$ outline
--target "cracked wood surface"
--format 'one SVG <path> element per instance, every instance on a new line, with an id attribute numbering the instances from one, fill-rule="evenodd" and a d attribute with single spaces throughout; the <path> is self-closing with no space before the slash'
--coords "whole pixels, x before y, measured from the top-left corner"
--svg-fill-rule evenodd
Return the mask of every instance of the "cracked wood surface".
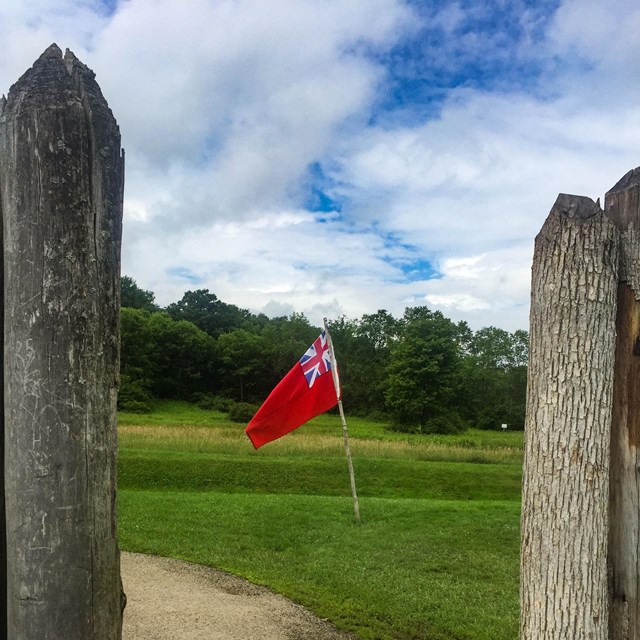
<path id="1" fill-rule="evenodd" d="M 65 55 L 53 44 L 11 88 L 0 106 L 0 185 L 4 251 L 4 352 L 5 484 L 7 533 L 7 599 L 8 637 L 19 639 L 118 639 L 121 634 L 120 582 L 115 509 L 116 471 L 116 400 L 119 352 L 119 277 L 124 160 L 118 127 L 94 78 L 94 74 L 68 51 Z"/>

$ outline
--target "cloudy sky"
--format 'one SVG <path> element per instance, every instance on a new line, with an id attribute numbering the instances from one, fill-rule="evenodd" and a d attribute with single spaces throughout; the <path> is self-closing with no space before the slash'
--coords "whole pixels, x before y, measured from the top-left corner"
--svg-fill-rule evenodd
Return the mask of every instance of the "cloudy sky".
<path id="1" fill-rule="evenodd" d="M 8 89 L 50 43 L 69 48 L 92 69 L 120 125 L 127 160 L 123 269 L 163 305 L 178 300 L 187 289 L 207 288 L 224 301 L 273 316 L 303 311 L 316 324 L 324 315 L 357 317 L 384 308 L 399 316 L 406 306 L 426 305 L 477 328 L 491 324 L 510 330 L 527 327 L 532 242 L 560 191 L 599 198 L 626 172 L 640 163 L 640 4 L 633 0 L 4 0 L 0 5 L 0 94 Z"/>

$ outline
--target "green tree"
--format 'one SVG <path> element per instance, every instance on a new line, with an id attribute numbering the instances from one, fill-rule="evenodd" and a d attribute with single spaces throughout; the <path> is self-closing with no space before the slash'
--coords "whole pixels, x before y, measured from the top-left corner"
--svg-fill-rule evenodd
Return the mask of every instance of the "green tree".
<path id="1" fill-rule="evenodd" d="M 118 395 L 118 407 L 127 410 L 141 411 L 150 410 L 151 392 L 153 385 L 153 375 L 152 363 L 153 343 L 149 326 L 149 312 L 141 309 L 122 307 L 120 317 L 121 324 L 120 329 L 121 352 L 120 365 L 120 383 Z"/>
<path id="2" fill-rule="evenodd" d="M 202 289 L 194 291 L 187 291 L 179 302 L 170 304 L 166 310 L 171 317 L 177 320 L 186 320 L 194 324 L 211 336 L 216 338 L 223 333 L 241 327 L 247 323 L 251 324 L 252 316 L 249 311 L 220 301 L 217 296 L 206 289 Z"/>
<path id="3" fill-rule="evenodd" d="M 192 323 L 184 320 L 176 321 L 165 312 L 150 314 L 148 326 L 153 346 L 150 360 L 153 373 L 153 392 L 157 397 L 187 399 L 195 392 L 215 392 L 214 374 L 218 363 L 215 340 Z"/>
<path id="4" fill-rule="evenodd" d="M 365 403 L 361 400 L 357 374 L 359 359 L 358 351 L 359 351 L 358 339 L 356 335 L 357 321 L 343 316 L 329 321 L 329 327 L 338 365 L 341 389 L 346 409 L 349 413 L 366 413 Z"/>
<path id="5" fill-rule="evenodd" d="M 351 412 L 367 414 L 384 412 L 387 383 L 387 371 L 391 348 L 397 340 L 401 324 L 387 310 L 379 310 L 374 314 L 365 314 L 358 320 L 350 320 L 344 317 L 331 322 L 330 327 L 340 370 L 341 384 L 346 405 Z"/>
<path id="6" fill-rule="evenodd" d="M 397 340 L 401 326 L 400 322 L 393 317 L 388 311 L 382 309 L 373 314 L 364 314 L 357 324 L 357 335 L 365 339 L 370 346 L 373 353 L 384 353 Z"/>
<path id="7" fill-rule="evenodd" d="M 226 392 L 233 396 L 242 403 L 266 397 L 270 390 L 269 384 L 264 382 L 270 367 L 269 359 L 267 358 L 268 346 L 267 342 L 263 336 L 252 333 L 244 329 L 236 329 L 221 335 L 218 339 L 217 344 L 220 356 Z"/>
<path id="8" fill-rule="evenodd" d="M 528 367 L 529 347 L 529 335 L 527 331 L 523 330 L 516 330 L 512 335 L 512 367 Z"/>
<path id="9" fill-rule="evenodd" d="M 151 311 L 155 311 L 159 309 L 155 303 L 155 296 L 153 292 L 141 289 L 131 277 L 124 275 L 121 279 L 121 307 L 140 309 Z"/>
<path id="10" fill-rule="evenodd" d="M 426 431 L 460 428 L 460 416 L 468 423 L 483 428 L 497 427 L 504 422 L 516 427 L 524 424 L 528 347 L 527 331 L 509 332 L 490 326 L 473 333 L 465 322 L 455 323 L 425 306 L 407 308 L 399 321 L 384 309 L 352 320 L 343 316 L 329 323 L 338 361 L 345 405 L 350 412 L 365 414 L 390 414 L 402 428 Z M 122 277 L 122 343 L 120 404 L 148 403 L 151 396 L 189 398 L 193 392 L 222 393 L 242 401 L 261 402 L 302 355 L 320 331 L 301 313 L 270 319 L 225 303 L 205 289 L 186 292 L 180 301 L 168 306 L 167 313 L 158 314 L 153 293 L 140 289 L 130 277 Z"/>
<path id="11" fill-rule="evenodd" d="M 490 369 L 499 369 L 504 370 L 512 365 L 513 358 L 512 337 L 510 333 L 502 329 L 492 326 L 479 329 L 474 335 L 471 341 L 470 352 L 477 357 L 479 364 L 484 367 Z"/>
<path id="12" fill-rule="evenodd" d="M 396 426 L 402 430 L 425 432 L 445 432 L 458 431 L 464 428 L 457 406 L 457 395 L 460 385 L 461 362 L 460 327 L 442 315 L 439 311 L 433 312 L 426 307 L 408 308 L 403 318 L 403 328 L 391 351 L 388 369 L 387 405 L 396 421 Z"/>
<path id="13" fill-rule="evenodd" d="M 524 421 L 528 348 L 528 335 L 526 331 L 517 331 L 513 333 L 494 327 L 486 327 L 473 334 L 468 353 L 464 359 L 463 370 L 464 383 L 461 392 L 461 404 L 465 418 L 477 428 L 499 428 L 502 423 L 506 423 L 516 428 L 522 428 Z"/>
<path id="14" fill-rule="evenodd" d="M 291 368 L 300 358 L 320 333 L 320 328 L 312 326 L 304 314 L 300 313 L 294 313 L 289 316 L 274 318 L 262 329 L 261 334 L 265 341 L 265 357 L 269 360 L 268 385 L 270 390 Z"/>

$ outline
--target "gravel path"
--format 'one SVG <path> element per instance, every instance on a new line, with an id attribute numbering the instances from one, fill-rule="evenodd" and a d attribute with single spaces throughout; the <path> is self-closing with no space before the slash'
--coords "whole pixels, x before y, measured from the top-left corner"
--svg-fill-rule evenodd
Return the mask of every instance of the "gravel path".
<path id="1" fill-rule="evenodd" d="M 172 559 L 123 552 L 121 562 L 122 577 L 127 600 L 124 618 L 123 640 L 354 640 L 354 637 L 338 630 L 327 621 L 319 619 L 304 608 L 277 594 L 232 575 L 202 566 Z"/>

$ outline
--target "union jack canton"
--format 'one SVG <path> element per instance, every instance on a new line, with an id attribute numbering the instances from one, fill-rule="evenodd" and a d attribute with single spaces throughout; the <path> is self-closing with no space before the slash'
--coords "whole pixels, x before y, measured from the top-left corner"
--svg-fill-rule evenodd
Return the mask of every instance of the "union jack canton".
<path id="1" fill-rule="evenodd" d="M 299 361 L 304 375 L 310 389 L 318 377 L 330 371 L 331 371 L 331 363 L 326 336 L 324 330 L 305 353 Z"/>

